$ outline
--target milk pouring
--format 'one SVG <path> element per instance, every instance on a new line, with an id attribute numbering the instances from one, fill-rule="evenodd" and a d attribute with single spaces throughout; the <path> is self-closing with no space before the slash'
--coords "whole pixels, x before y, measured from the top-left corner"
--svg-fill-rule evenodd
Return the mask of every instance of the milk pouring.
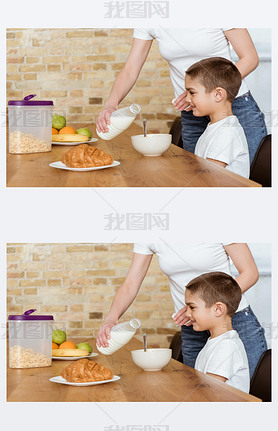
<path id="1" fill-rule="evenodd" d="M 111 122 L 108 126 L 109 131 L 105 133 L 96 131 L 97 135 L 104 140 L 110 140 L 121 133 L 125 130 L 132 124 L 136 117 L 136 115 L 140 113 L 141 107 L 137 104 L 132 104 L 130 106 L 118 109 L 111 114 L 110 118 L 110 122 Z"/>
<path id="2" fill-rule="evenodd" d="M 109 355 L 113 353 L 118 350 L 130 341 L 135 334 L 137 329 L 142 325 L 139 319 L 134 318 L 129 321 L 121 323 L 117 325 L 112 328 L 110 334 L 111 338 L 108 340 L 109 346 L 107 347 L 99 347 L 97 344 L 97 348 L 102 354 Z"/>

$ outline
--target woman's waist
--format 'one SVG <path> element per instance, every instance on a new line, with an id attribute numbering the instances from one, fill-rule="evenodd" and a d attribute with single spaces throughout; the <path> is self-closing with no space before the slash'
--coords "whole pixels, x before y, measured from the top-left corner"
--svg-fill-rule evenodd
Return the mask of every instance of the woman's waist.
<path id="1" fill-rule="evenodd" d="M 243 95 L 249 91 L 249 89 L 245 80 L 243 78 L 241 86 L 238 93 L 236 97 L 239 97 Z"/>

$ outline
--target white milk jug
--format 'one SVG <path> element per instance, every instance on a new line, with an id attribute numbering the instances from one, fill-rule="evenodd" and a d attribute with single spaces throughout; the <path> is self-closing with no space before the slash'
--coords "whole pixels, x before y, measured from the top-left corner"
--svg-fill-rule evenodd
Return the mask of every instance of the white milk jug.
<path id="1" fill-rule="evenodd" d="M 96 130 L 97 135 L 104 140 L 110 140 L 121 133 L 129 127 L 135 119 L 137 114 L 139 114 L 142 108 L 137 104 L 132 104 L 130 106 L 118 109 L 111 114 L 110 118 L 110 122 L 111 122 L 108 126 L 109 131 L 104 133 L 105 132 L 99 132 Z"/>
<path id="2" fill-rule="evenodd" d="M 109 347 L 99 347 L 97 344 L 97 348 L 102 354 L 109 355 L 113 353 L 118 350 L 130 341 L 135 334 L 137 329 L 142 325 L 139 319 L 134 318 L 129 321 L 124 322 L 114 326 L 111 330 L 110 335 L 111 337 L 109 341 L 108 339 Z"/>

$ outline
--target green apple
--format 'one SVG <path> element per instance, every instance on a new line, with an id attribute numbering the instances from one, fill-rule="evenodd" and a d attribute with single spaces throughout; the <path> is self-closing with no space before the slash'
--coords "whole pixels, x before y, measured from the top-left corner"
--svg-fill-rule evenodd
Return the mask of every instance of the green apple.
<path id="1" fill-rule="evenodd" d="M 90 344 L 86 342 L 82 342 L 84 343 L 77 344 L 77 348 L 79 349 L 83 349 L 88 351 L 90 353 L 92 352 L 92 348 Z"/>
<path id="2" fill-rule="evenodd" d="M 62 330 L 57 329 L 52 332 L 52 341 L 57 344 L 59 345 L 66 341 L 66 333 Z"/>
<path id="3" fill-rule="evenodd" d="M 64 127 L 66 126 L 66 118 L 60 115 L 56 114 L 55 113 L 52 117 L 52 127 L 58 130 L 60 130 Z"/>
<path id="4" fill-rule="evenodd" d="M 87 128 L 81 128 L 75 131 L 77 132 L 75 133 L 83 135 L 88 136 L 89 139 L 93 138 L 92 137 L 92 132 Z"/>

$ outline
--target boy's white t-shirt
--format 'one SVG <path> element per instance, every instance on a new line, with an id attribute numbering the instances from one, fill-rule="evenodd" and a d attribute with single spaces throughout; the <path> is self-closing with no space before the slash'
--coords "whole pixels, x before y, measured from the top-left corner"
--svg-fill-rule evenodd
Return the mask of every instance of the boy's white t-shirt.
<path id="1" fill-rule="evenodd" d="M 226 383 L 236 388 L 248 393 L 250 386 L 250 381 L 248 360 L 244 346 L 238 334 L 234 329 L 214 338 L 209 338 L 202 350 L 198 354 L 195 364 L 195 369 L 204 373 L 212 373 L 227 378 Z"/>
<path id="2" fill-rule="evenodd" d="M 136 253 L 145 255 L 156 254 L 158 257 L 161 270 L 168 276 L 170 287 L 170 291 L 173 299 L 176 313 L 185 306 L 185 286 L 194 278 L 202 274 L 209 272 L 220 271 L 231 275 L 230 260 L 223 246 L 230 243 L 166 243 L 161 241 L 153 243 L 135 243 L 133 251 Z M 243 294 L 237 312 L 249 306 L 247 300 Z"/>
<path id="3" fill-rule="evenodd" d="M 195 154 L 206 159 L 209 158 L 227 163 L 226 169 L 227 169 L 246 178 L 249 178 L 250 170 L 250 166 L 248 146 L 244 131 L 236 116 L 231 115 L 213 124 L 209 123 L 206 129 L 197 142 L 195 149 Z"/>
<path id="4" fill-rule="evenodd" d="M 162 56 L 169 64 L 171 80 L 174 88 L 176 98 L 185 91 L 185 71 L 194 63 L 203 59 L 213 57 L 222 57 L 231 60 L 230 44 L 223 31 L 231 30 L 231 28 L 162 28 L 159 27 L 155 28 L 134 28 L 133 37 L 138 39 L 149 40 L 157 39 L 159 50 Z M 237 96 L 241 96 L 248 91 L 248 87 L 245 81 L 243 80 Z"/>

